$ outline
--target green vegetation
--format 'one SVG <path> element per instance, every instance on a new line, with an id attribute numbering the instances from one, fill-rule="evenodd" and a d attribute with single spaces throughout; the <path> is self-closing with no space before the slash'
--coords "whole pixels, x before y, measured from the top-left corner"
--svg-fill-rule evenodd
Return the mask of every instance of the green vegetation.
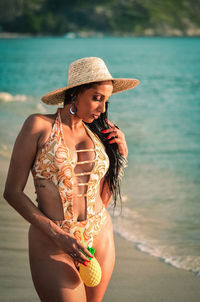
<path id="1" fill-rule="evenodd" d="M 83 32 L 101 32 L 105 34 L 123 35 L 127 34 L 132 35 L 200 35 L 200 0 L 100 0 L 28 0 L 1 0 L 0 5 L 0 25 L 2 31 L 23 33 L 27 33 L 49 35 L 62 35 L 68 32 L 72 32 L 76 33 Z"/>

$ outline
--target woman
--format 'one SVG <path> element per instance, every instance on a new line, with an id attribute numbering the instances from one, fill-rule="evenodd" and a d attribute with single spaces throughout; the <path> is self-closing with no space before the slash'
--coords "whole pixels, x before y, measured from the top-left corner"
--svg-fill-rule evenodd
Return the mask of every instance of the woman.
<path id="1" fill-rule="evenodd" d="M 74 302 L 81 301 L 97 302 L 102 300 L 113 270 L 115 259 L 115 252 L 111 219 L 106 209 L 111 199 L 115 201 L 119 192 L 119 183 L 128 152 L 126 142 L 122 131 L 115 125 L 106 119 L 108 100 L 111 95 L 137 86 L 140 82 L 135 79 L 113 79 L 101 58 L 90 57 L 75 61 L 70 65 L 67 86 L 49 93 L 42 98 L 43 102 L 53 105 L 63 104 L 63 108 L 58 108 L 56 113 L 47 115 L 33 114 L 27 118 L 15 142 L 5 188 L 4 197 L 31 225 L 29 231 L 29 252 L 31 272 L 36 290 L 42 302 Z M 88 287 L 84 285 L 79 275 L 78 266 L 80 262 L 87 266 L 89 256 L 93 257 L 87 249 L 87 246 L 96 248 L 95 256 L 101 265 L 102 277 L 100 284 L 95 287 Z M 30 170 L 32 173 L 36 190 L 38 207 L 23 192 Z"/>

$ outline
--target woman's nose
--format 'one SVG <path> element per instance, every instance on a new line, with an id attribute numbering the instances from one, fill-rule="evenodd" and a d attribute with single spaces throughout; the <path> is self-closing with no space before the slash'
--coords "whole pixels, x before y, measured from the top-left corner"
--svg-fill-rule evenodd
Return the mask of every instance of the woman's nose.
<path id="1" fill-rule="evenodd" d="M 106 111 L 106 106 L 105 102 L 101 102 L 99 105 L 99 110 L 102 114 L 103 113 Z"/>

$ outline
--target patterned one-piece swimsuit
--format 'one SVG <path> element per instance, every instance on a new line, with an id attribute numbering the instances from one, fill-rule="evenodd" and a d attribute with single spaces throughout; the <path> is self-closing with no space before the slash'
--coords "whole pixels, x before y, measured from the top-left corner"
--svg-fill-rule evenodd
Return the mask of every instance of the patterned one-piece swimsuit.
<path id="1" fill-rule="evenodd" d="M 32 169 L 33 179 L 37 178 L 51 180 L 56 186 L 60 195 L 63 207 L 64 221 L 53 221 L 65 231 L 72 234 L 87 246 L 91 247 L 94 239 L 100 231 L 105 221 L 107 216 L 105 207 L 102 205 L 101 209 L 97 214 L 95 211 L 95 201 L 100 183 L 100 181 L 106 173 L 109 167 L 109 159 L 105 151 L 104 146 L 98 137 L 83 123 L 86 130 L 93 142 L 94 148 L 90 149 L 70 150 L 65 144 L 60 113 L 61 108 L 57 108 L 57 115 L 49 137 L 42 150 L 39 156 L 37 156 Z M 76 194 L 76 198 L 80 198 L 84 197 L 87 210 L 86 220 L 79 221 L 75 218 L 73 210 L 73 202 L 74 190 L 78 187 L 87 188 L 85 192 Z M 90 160 L 78 161 L 77 153 L 82 152 L 89 152 L 94 150 L 95 154 L 95 158 Z M 84 183 L 75 181 L 75 177 L 84 175 L 89 175 L 88 181 Z M 93 166 L 91 170 L 86 172 L 84 170 L 80 171 L 80 167 L 87 163 L 93 163 Z M 75 169 L 79 164 L 79 173 L 75 173 Z"/>

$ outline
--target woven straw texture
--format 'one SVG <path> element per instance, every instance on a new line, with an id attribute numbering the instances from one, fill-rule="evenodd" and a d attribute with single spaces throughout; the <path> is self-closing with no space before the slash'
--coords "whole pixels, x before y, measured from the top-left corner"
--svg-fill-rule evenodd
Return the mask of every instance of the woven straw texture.
<path id="1" fill-rule="evenodd" d="M 73 62 L 69 67 L 68 78 L 68 82 L 66 87 L 55 90 L 47 94 L 42 97 L 42 101 L 47 104 L 52 105 L 58 105 L 63 104 L 65 91 L 70 88 L 89 83 L 96 82 L 100 82 L 109 80 L 113 80 L 113 94 L 117 93 L 136 87 L 140 83 L 137 79 L 117 78 L 113 78 L 107 68 L 103 60 L 99 58 L 95 57 L 89 57 L 87 58 L 83 58 Z"/>

